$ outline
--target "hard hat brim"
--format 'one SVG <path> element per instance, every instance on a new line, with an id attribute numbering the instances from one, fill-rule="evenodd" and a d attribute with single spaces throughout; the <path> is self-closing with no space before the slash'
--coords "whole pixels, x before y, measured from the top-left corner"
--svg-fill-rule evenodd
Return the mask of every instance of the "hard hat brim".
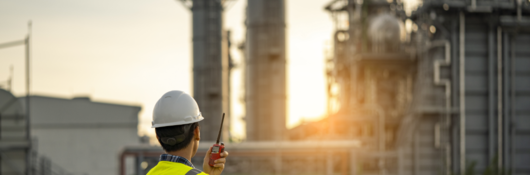
<path id="1" fill-rule="evenodd" d="M 153 128 L 165 127 L 170 126 L 175 126 L 189 124 L 199 122 L 205 119 L 204 118 L 202 115 L 203 114 L 199 114 L 196 118 L 197 118 L 197 120 L 189 121 L 181 121 L 169 123 L 157 124 L 153 124 L 152 127 Z"/>

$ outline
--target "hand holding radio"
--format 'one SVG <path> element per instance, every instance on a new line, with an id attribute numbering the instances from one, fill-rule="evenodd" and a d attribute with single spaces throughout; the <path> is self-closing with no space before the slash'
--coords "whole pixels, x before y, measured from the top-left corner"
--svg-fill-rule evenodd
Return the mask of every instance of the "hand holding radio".
<path id="1" fill-rule="evenodd" d="M 220 152 L 219 155 L 220 158 L 216 160 L 213 160 L 211 161 L 210 157 L 212 157 L 212 148 L 214 147 L 211 147 L 207 152 L 205 158 L 204 157 L 203 170 L 204 172 L 211 175 L 220 174 L 224 169 L 226 161 L 226 157 L 229 155 L 227 151 Z M 210 166 L 210 162 L 214 163 L 213 164 L 213 166 Z"/>
<path id="2" fill-rule="evenodd" d="M 224 143 L 219 143 L 220 138 L 224 119 L 225 114 L 223 113 L 221 124 L 221 125 L 216 143 L 208 150 L 204 159 L 203 167 L 203 171 L 208 174 L 213 175 L 221 174 L 224 168 L 224 165 L 226 161 L 226 157 L 228 156 L 228 151 L 227 153 L 224 149 Z"/>

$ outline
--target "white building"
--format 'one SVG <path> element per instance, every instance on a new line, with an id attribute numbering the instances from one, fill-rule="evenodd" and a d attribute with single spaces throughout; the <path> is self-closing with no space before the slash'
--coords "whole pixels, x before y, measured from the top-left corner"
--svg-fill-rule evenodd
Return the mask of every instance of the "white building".
<path id="1" fill-rule="evenodd" d="M 75 175 L 114 175 L 118 173 L 119 154 L 122 148 L 127 145 L 136 145 L 140 143 L 138 132 L 138 116 L 141 106 L 135 106 L 95 102 L 91 101 L 89 98 L 80 98 L 66 99 L 38 96 L 31 96 L 30 101 L 30 111 L 31 135 L 34 140 L 33 146 L 37 151 L 39 155 L 48 157 L 51 161 L 67 171 Z M 24 105 L 25 98 L 19 98 Z"/>

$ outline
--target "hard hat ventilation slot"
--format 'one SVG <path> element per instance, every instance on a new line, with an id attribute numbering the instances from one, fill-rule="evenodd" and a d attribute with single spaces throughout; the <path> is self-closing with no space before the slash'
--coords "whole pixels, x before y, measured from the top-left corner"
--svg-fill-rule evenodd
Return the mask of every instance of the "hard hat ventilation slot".
<path id="1" fill-rule="evenodd" d="M 184 141 L 186 137 L 186 134 L 182 134 L 177 136 L 171 137 L 162 137 L 161 140 L 162 143 L 173 146 L 174 145 L 176 144 Z"/>

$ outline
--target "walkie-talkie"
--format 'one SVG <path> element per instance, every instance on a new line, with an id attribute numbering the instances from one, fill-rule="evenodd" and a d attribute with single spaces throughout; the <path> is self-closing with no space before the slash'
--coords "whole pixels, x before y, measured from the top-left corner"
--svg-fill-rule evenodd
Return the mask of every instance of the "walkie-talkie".
<path id="1" fill-rule="evenodd" d="M 221 124 L 218 136 L 216 143 L 212 146 L 212 149 L 211 154 L 209 160 L 209 166 L 212 166 L 212 168 L 215 164 L 215 160 L 216 160 L 222 157 L 220 155 L 224 150 L 224 145 L 223 143 L 219 144 L 219 142 L 221 135 L 225 113 L 223 113 Z"/>

